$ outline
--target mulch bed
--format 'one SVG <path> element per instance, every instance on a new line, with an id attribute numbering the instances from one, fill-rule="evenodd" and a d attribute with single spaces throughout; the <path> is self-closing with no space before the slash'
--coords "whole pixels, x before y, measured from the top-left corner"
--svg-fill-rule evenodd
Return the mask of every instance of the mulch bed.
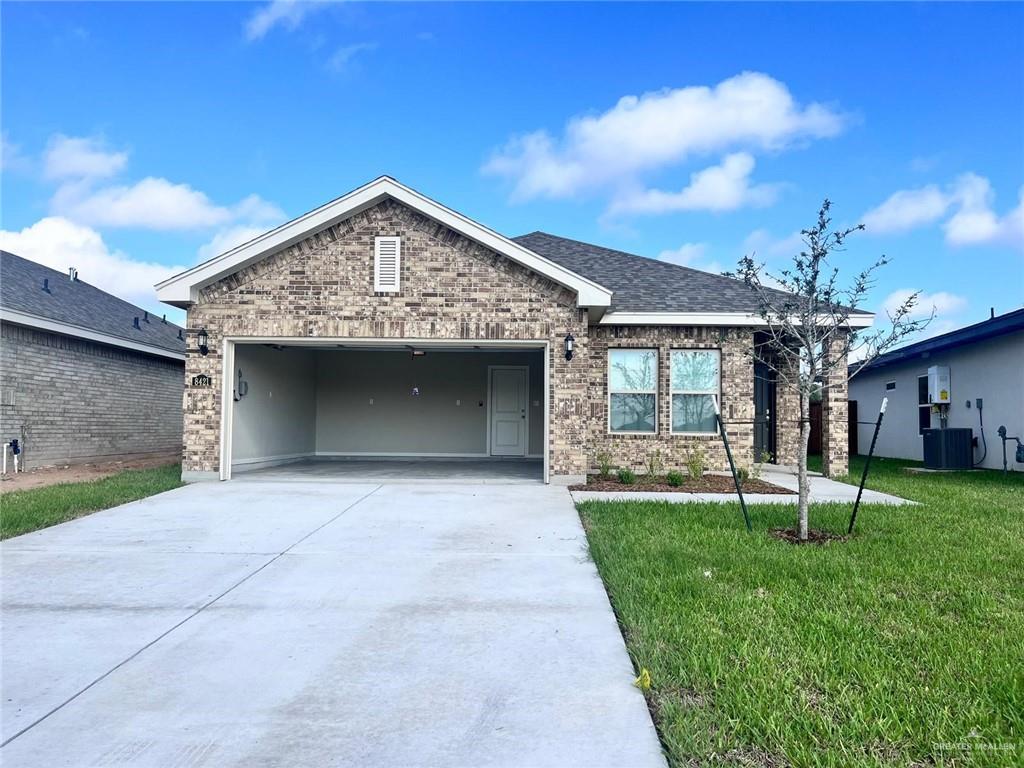
<path id="1" fill-rule="evenodd" d="M 826 531 L 813 529 L 808 529 L 808 538 L 805 542 L 800 540 L 798 530 L 794 528 L 787 528 L 783 529 L 772 529 L 769 533 L 774 537 L 792 544 L 810 544 L 825 545 L 835 542 L 846 542 L 849 538 L 843 535 L 832 533 Z"/>
<path id="2" fill-rule="evenodd" d="M 646 476 L 640 475 L 633 484 L 623 484 L 616 478 L 602 479 L 596 476 L 589 476 L 586 484 L 571 485 L 569 490 L 578 491 L 648 492 L 695 493 L 728 493 L 735 494 L 735 485 L 731 476 L 713 475 L 704 475 L 698 482 L 687 477 L 681 486 L 670 486 L 662 475 L 652 479 Z M 795 492 L 762 480 L 748 479 L 741 486 L 744 493 L 771 494 L 791 494 Z"/>

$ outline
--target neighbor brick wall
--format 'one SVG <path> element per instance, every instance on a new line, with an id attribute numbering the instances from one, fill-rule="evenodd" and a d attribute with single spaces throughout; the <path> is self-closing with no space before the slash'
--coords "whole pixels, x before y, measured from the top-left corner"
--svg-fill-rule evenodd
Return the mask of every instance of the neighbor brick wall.
<path id="1" fill-rule="evenodd" d="M 585 313 L 576 307 L 574 293 L 390 199 L 264 259 L 203 290 L 187 314 L 191 331 L 206 327 L 211 351 L 205 358 L 190 350 L 186 367 L 184 472 L 209 473 L 219 470 L 220 388 L 192 388 L 191 377 L 203 372 L 220 381 L 223 337 L 324 337 L 401 339 L 548 340 L 551 346 L 550 429 L 549 439 L 551 475 L 581 475 L 586 471 L 587 403 L 589 380 Z M 402 236 L 401 293 L 375 293 L 373 289 L 373 238 L 386 235 Z M 576 338 L 577 360 L 564 360 L 564 337 L 571 332 Z"/>
<path id="2" fill-rule="evenodd" d="M 27 467 L 166 454 L 180 455 L 182 444 L 182 417 L 183 367 L 181 362 L 6 323 L 0 324 L 0 435 L 5 443 L 13 437 L 24 441 L 24 460 Z"/>
<path id="3" fill-rule="evenodd" d="M 708 327 L 597 326 L 591 329 L 589 366 L 590 374 L 588 419 L 589 423 L 590 470 L 596 470 L 598 453 L 606 452 L 615 466 L 641 470 L 650 455 L 659 450 L 666 469 L 682 468 L 690 451 L 699 446 L 705 452 L 708 470 L 728 471 L 728 462 L 720 436 L 675 434 L 671 433 L 670 350 L 675 349 L 719 349 L 721 353 L 721 407 L 735 461 L 738 466 L 749 467 L 753 459 L 753 334 L 751 329 Z M 608 350 L 614 348 L 656 348 L 658 352 L 657 434 L 611 434 L 608 430 Z"/>

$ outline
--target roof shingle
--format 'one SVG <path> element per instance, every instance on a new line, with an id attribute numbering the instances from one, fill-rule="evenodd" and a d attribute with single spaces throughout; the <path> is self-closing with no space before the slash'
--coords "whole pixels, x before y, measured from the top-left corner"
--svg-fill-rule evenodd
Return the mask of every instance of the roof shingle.
<path id="1" fill-rule="evenodd" d="M 741 280 L 557 236 L 539 231 L 512 238 L 517 243 L 613 291 L 611 312 L 756 312 L 760 309 L 757 297 Z"/>
<path id="2" fill-rule="evenodd" d="M 0 307 L 142 344 L 146 344 L 178 353 L 185 353 L 185 342 L 177 337 L 181 327 L 152 315 L 146 323 L 146 311 L 80 280 L 72 281 L 67 273 L 63 273 L 5 251 L 0 251 Z M 135 317 L 139 318 L 139 329 L 134 328 Z M 48 290 L 43 290 L 44 280 L 48 280 Z"/>

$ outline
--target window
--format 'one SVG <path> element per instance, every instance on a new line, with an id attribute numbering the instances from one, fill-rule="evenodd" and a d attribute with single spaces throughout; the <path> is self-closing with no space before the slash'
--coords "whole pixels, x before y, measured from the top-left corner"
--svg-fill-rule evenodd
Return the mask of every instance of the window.
<path id="1" fill-rule="evenodd" d="M 918 376 L 918 395 L 919 417 L 919 434 L 923 434 L 923 431 L 931 427 L 931 405 L 929 401 L 928 375 Z"/>
<path id="2" fill-rule="evenodd" d="M 655 433 L 657 421 L 657 380 L 658 368 L 657 351 L 648 349 L 611 349 L 608 354 L 609 418 L 609 430 L 614 433 Z"/>
<path id="3" fill-rule="evenodd" d="M 401 257 L 401 237 L 376 237 L 375 242 L 374 287 L 375 292 L 396 292 L 400 290 Z"/>
<path id="4" fill-rule="evenodd" d="M 673 433 L 718 433 L 714 404 L 720 393 L 720 352 L 716 350 L 672 350 L 671 355 L 671 427 Z"/>

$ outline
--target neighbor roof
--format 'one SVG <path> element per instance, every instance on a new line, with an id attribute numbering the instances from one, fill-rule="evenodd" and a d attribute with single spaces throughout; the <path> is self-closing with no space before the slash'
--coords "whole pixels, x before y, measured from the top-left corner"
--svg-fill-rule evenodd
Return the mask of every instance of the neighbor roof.
<path id="1" fill-rule="evenodd" d="M 880 356 L 859 371 L 864 373 L 898 363 L 907 362 L 934 353 L 1019 331 L 1024 330 L 1024 307 L 999 316 L 937 336 L 911 344 Z"/>
<path id="2" fill-rule="evenodd" d="M 146 311 L 101 290 L 80 279 L 72 280 L 67 272 L 60 272 L 6 251 L 0 251 L 0 319 L 6 321 L 157 355 L 184 360 L 185 342 L 178 338 L 181 327 L 153 316 L 146 322 Z M 134 327 L 135 318 L 139 319 L 139 328 Z"/>

